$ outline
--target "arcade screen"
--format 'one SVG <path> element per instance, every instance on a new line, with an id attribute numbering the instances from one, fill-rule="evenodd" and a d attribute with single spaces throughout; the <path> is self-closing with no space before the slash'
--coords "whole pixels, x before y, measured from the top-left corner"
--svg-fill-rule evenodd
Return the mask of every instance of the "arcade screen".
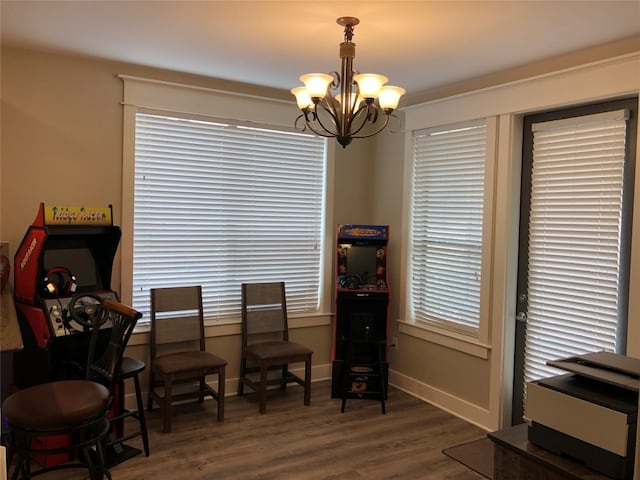
<path id="1" fill-rule="evenodd" d="M 77 285 L 81 291 L 86 291 L 95 290 L 101 283 L 98 278 L 96 263 L 91 251 L 88 247 L 83 247 L 79 248 L 69 248 L 51 249 L 45 250 L 43 257 L 43 272 L 46 272 L 55 267 L 64 267 L 71 271 L 76 277 Z"/>
<path id="2" fill-rule="evenodd" d="M 340 247 L 346 247 L 346 258 L 347 274 L 360 276 L 364 284 L 376 284 L 376 253 L 378 249 L 383 247 L 376 245 L 369 244 L 365 245 L 355 244 L 344 244 Z"/>

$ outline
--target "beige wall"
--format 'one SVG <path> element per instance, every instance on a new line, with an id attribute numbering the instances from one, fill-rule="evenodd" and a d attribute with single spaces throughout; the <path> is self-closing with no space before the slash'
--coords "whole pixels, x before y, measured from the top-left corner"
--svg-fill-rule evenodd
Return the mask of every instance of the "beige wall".
<path id="1" fill-rule="evenodd" d="M 39 202 L 67 204 L 102 205 L 113 204 L 116 218 L 120 217 L 121 150 L 122 137 L 121 84 L 107 65 L 67 58 L 2 49 L 2 172 L 1 233 L 3 240 L 9 241 L 12 256 L 27 228 L 35 216 Z"/>

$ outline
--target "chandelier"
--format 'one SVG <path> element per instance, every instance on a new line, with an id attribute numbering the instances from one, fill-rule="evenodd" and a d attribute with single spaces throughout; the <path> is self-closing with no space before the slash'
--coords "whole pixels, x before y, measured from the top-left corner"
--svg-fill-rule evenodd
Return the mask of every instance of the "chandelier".
<path id="1" fill-rule="evenodd" d="M 313 73 L 300 76 L 300 80 L 304 83 L 304 87 L 292 88 L 291 93 L 296 97 L 297 105 L 303 113 L 295 119 L 295 128 L 300 131 L 309 130 L 319 136 L 335 138 L 339 144 L 345 147 L 355 138 L 366 138 L 378 134 L 388 125 L 392 112 L 397 107 L 400 97 L 406 92 L 403 88 L 383 85 L 389 80 L 385 76 L 374 74 L 362 74 L 353 70 L 353 61 L 355 57 L 355 45 L 352 41 L 355 26 L 359 24 L 359 19 L 352 17 L 339 17 L 336 22 L 344 28 L 344 42 L 340 44 L 341 72 L 332 72 L 328 74 Z"/>

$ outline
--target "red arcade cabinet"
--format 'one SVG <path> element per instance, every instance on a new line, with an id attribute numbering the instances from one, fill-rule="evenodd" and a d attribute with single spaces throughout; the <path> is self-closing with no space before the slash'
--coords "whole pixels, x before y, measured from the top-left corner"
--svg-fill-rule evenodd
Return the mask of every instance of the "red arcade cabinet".
<path id="1" fill-rule="evenodd" d="M 378 349 L 381 341 L 384 352 L 384 371 L 388 373 L 387 352 L 389 290 L 387 279 L 387 251 L 389 228 L 385 225 L 338 225 L 337 245 L 336 314 L 332 352 L 332 398 L 341 398 L 344 364 L 344 337 L 366 336 L 377 340 L 377 345 L 360 344 L 354 356 L 352 364 L 348 373 L 350 377 L 348 394 L 348 398 L 368 398 L 375 399 L 380 397 L 380 376 L 374 374 L 378 360 Z M 384 374 L 384 391 L 387 392 L 388 374 Z"/>
<path id="2" fill-rule="evenodd" d="M 70 313 L 70 309 L 85 309 L 105 298 L 117 299 L 117 295 L 110 287 L 113 261 L 121 236 L 120 228 L 113 225 L 111 205 L 105 208 L 77 208 L 40 205 L 36 218 L 27 231 L 14 257 L 14 295 L 19 324 L 24 343 L 24 350 L 16 353 L 14 359 L 14 384 L 16 388 L 24 388 L 44 382 L 70 378 L 78 375 L 77 367 L 86 365 L 90 335 L 89 327 L 77 322 Z M 106 342 L 110 333 L 110 323 L 105 322 L 99 340 Z"/>

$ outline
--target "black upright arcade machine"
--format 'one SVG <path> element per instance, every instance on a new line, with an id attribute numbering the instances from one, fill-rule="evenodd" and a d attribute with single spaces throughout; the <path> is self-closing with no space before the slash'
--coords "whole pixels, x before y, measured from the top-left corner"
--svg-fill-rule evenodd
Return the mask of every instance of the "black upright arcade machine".
<path id="1" fill-rule="evenodd" d="M 343 381 L 345 347 L 342 340 L 346 337 L 353 338 L 359 336 L 374 338 L 378 343 L 359 343 L 352 360 L 348 374 L 350 378 L 347 394 L 348 398 L 380 398 L 380 376 L 374 374 L 378 360 L 378 349 L 381 343 L 384 350 L 384 371 L 388 373 L 387 350 L 389 289 L 387 279 L 387 251 L 389 228 L 385 225 L 338 225 L 337 242 L 336 316 L 332 349 L 332 398 L 340 398 Z M 384 374 L 384 391 L 387 392 L 388 374 Z"/>
<path id="2" fill-rule="evenodd" d="M 14 287 L 15 303 L 24 346 L 23 351 L 16 353 L 14 359 L 14 387 L 24 388 L 45 382 L 71 378 L 78 375 L 78 366 L 82 367 L 86 364 L 90 334 L 90 325 L 86 325 L 86 316 L 101 298 L 117 299 L 117 295 L 110 287 L 113 261 L 121 236 L 120 228 L 113 225 L 112 207 L 97 208 L 45 206 L 41 202 L 36 218 L 27 231 L 14 256 Z M 105 321 L 99 341 L 106 343 L 110 334 L 110 323 Z"/>

